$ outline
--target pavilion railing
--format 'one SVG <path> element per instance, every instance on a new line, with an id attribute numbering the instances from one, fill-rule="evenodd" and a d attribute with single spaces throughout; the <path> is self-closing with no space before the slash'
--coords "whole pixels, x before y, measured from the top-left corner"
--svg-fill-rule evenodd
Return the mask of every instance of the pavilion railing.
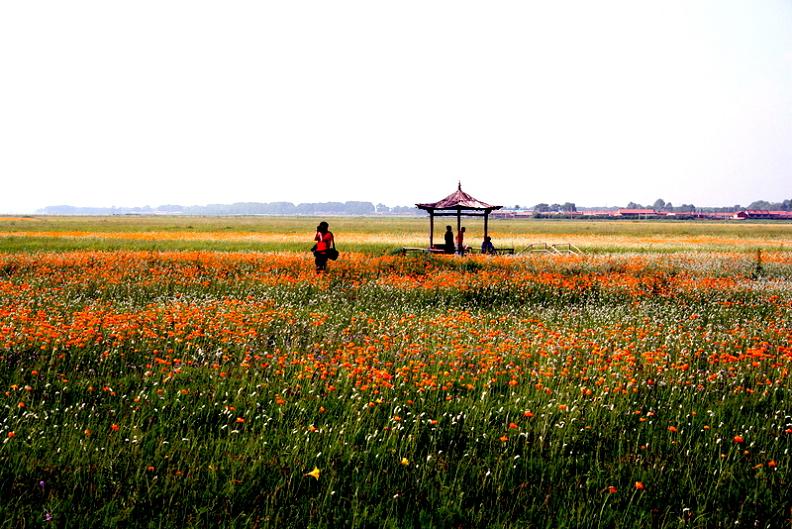
<path id="1" fill-rule="evenodd" d="M 557 243 L 553 244 L 545 243 L 532 243 L 518 252 L 518 254 L 524 254 L 537 252 L 559 254 L 580 254 L 583 252 L 574 245 L 570 243 Z"/>

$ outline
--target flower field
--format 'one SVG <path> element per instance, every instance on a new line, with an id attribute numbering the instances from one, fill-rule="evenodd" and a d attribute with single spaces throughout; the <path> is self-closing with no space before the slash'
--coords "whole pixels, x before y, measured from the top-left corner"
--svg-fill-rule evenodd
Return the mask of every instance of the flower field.
<path id="1" fill-rule="evenodd" d="M 367 245 L 367 231 L 353 235 L 327 275 L 317 276 L 307 251 L 220 251 L 194 239 L 190 248 L 170 249 L 165 236 L 146 239 L 152 247 L 85 248 L 44 251 L 35 243 L 24 250 L 25 229 L 0 225 L 10 237 L 0 262 L 0 527 L 521 527 L 789 527 L 792 522 L 792 256 L 792 226 L 777 226 L 770 242 L 761 227 L 726 233 L 704 251 L 687 248 L 700 233 L 678 233 L 686 243 L 656 251 L 602 251 L 575 256 L 527 255 L 494 257 L 394 256 Z M 634 234 L 612 234 L 610 248 Z M 505 229 L 516 242 L 527 237 Z"/>

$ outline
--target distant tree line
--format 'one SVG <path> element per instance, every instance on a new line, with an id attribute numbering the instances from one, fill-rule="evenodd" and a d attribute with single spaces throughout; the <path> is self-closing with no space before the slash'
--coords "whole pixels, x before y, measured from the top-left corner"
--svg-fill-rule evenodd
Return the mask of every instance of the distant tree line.
<path id="1" fill-rule="evenodd" d="M 644 205 L 631 201 L 626 205 L 626 209 L 651 209 L 658 211 L 685 213 L 693 212 L 697 211 L 702 212 L 728 212 L 746 210 L 761 210 L 792 211 L 792 199 L 788 199 L 781 202 L 774 203 L 763 200 L 755 201 L 746 207 L 739 205 L 716 207 L 704 207 L 698 208 L 692 204 L 682 204 L 678 206 L 674 206 L 671 202 L 666 202 L 660 198 L 650 205 Z M 575 203 L 566 202 L 562 204 L 554 203 L 555 204 L 539 203 L 530 208 L 535 212 L 540 213 L 565 213 L 577 211 Z M 515 205 L 513 209 L 520 209 L 520 205 Z M 609 209 L 620 209 L 617 207 L 613 207 Z"/>
<path id="2" fill-rule="evenodd" d="M 698 208 L 692 204 L 683 204 L 679 206 L 675 206 L 670 202 L 666 202 L 660 198 L 655 201 L 652 205 L 643 206 L 634 202 L 630 202 L 627 206 L 628 209 L 653 209 L 656 211 L 681 212 L 691 212 L 695 211 L 710 212 L 728 212 L 746 210 L 764 210 L 787 211 L 792 211 L 792 200 L 788 199 L 781 202 L 774 203 L 763 200 L 755 201 L 745 207 L 738 204 L 732 206 L 716 207 L 704 207 Z"/>
<path id="3" fill-rule="evenodd" d="M 674 206 L 671 202 L 666 202 L 661 198 L 659 198 L 651 205 L 644 206 L 638 203 L 633 202 L 629 202 L 626 208 L 629 209 L 652 209 L 656 211 L 677 212 L 693 212 L 697 209 L 695 205 L 691 204 L 682 204 L 678 206 Z M 720 210 L 727 211 L 732 211 L 736 207 L 739 209 L 739 205 L 734 207 L 714 208 L 708 208 L 712 211 Z"/>
<path id="4" fill-rule="evenodd" d="M 547 212 L 573 212 L 577 211 L 576 206 L 574 203 L 567 202 L 563 204 L 551 204 L 541 203 L 537 204 L 533 207 L 533 211 L 542 213 Z"/>
<path id="5" fill-rule="evenodd" d="M 206 215 L 210 216 L 233 215 L 365 215 L 387 214 L 392 215 L 414 214 L 420 212 L 416 207 L 401 206 L 389 207 L 382 204 L 375 206 L 372 202 L 354 201 L 345 202 L 295 203 L 287 202 L 272 202 L 268 203 L 252 202 L 244 202 L 229 204 L 212 204 L 201 206 L 164 205 L 156 207 L 145 206 L 141 207 L 108 208 L 96 207 L 78 207 L 66 205 L 49 206 L 36 212 L 40 214 L 63 215 L 108 215 L 139 214 Z"/>
<path id="6" fill-rule="evenodd" d="M 344 202 L 293 203 L 289 202 L 242 202 L 230 204 L 212 204 L 201 206 L 163 205 L 155 207 L 78 207 L 66 205 L 51 206 L 38 210 L 38 214 L 61 215 L 103 215 L 144 214 L 201 215 L 213 216 L 230 215 L 389 215 L 420 215 L 421 211 L 413 206 L 390 206 L 361 201 L 348 201 Z M 739 205 L 720 207 L 706 207 L 698 208 L 692 204 L 682 204 L 677 206 L 658 198 L 653 204 L 645 206 L 635 202 L 628 202 L 626 209 L 650 209 L 661 211 L 681 213 L 696 212 L 728 212 L 746 210 L 761 210 L 792 211 L 792 198 L 781 202 L 755 201 L 746 207 Z M 570 213 L 578 211 L 575 202 L 552 203 L 540 203 L 533 206 L 532 210 L 537 213 Z M 515 205 L 513 209 L 519 210 L 521 206 Z M 619 209 L 617 206 L 603 209 Z"/>
<path id="7" fill-rule="evenodd" d="M 753 202 L 749 205 L 747 209 L 754 210 L 765 210 L 788 211 L 792 211 L 792 199 L 788 199 L 781 202 L 776 203 L 772 203 L 767 201 L 761 200 Z"/>

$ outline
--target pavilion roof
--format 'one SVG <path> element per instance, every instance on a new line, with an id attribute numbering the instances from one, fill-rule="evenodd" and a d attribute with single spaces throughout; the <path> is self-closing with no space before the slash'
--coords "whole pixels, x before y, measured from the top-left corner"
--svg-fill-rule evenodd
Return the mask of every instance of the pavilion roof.
<path id="1" fill-rule="evenodd" d="M 502 206 L 491 205 L 483 202 L 462 191 L 460 182 L 456 191 L 439 201 L 434 203 L 420 203 L 415 205 L 420 209 L 427 210 L 493 210 L 500 209 Z"/>

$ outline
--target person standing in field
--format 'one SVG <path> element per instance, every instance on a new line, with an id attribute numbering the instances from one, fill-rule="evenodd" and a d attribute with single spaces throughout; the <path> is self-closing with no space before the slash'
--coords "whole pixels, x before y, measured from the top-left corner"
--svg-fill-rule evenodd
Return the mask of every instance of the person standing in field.
<path id="1" fill-rule="evenodd" d="M 464 234 L 466 230 L 466 227 L 461 227 L 456 237 L 457 252 L 461 255 L 464 255 L 465 251 L 464 242 Z"/>
<path id="2" fill-rule="evenodd" d="M 454 237 L 452 228 L 449 224 L 447 227 L 446 225 L 445 239 L 444 248 L 443 246 L 444 253 L 453 254 L 455 246 L 454 243 Z"/>
<path id="3" fill-rule="evenodd" d="M 314 247 L 314 251 L 316 270 L 317 274 L 325 272 L 327 271 L 328 251 L 332 248 L 334 248 L 334 238 L 333 233 L 329 230 L 329 226 L 327 222 L 323 221 L 317 226 L 317 232 L 314 239 L 316 243 Z"/>

